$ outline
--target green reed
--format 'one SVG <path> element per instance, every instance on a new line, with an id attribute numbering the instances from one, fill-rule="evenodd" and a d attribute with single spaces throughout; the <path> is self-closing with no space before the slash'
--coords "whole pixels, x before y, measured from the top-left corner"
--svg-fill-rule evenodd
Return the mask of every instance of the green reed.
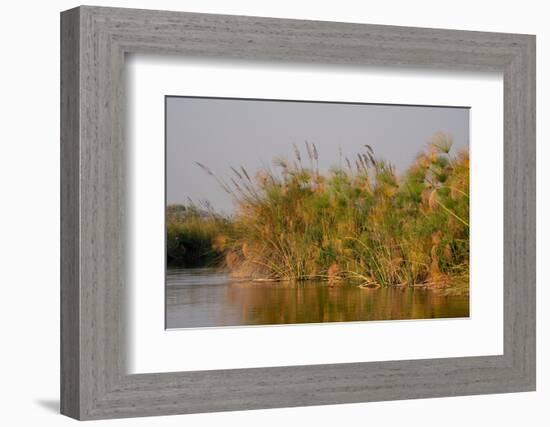
<path id="1" fill-rule="evenodd" d="M 344 279 L 372 286 L 431 284 L 444 286 L 468 283 L 469 261 L 469 157 L 467 151 L 451 155 L 452 138 L 438 133 L 403 174 L 399 177 L 391 164 L 377 157 L 369 144 L 352 158 L 341 159 L 341 165 L 324 174 L 319 172 L 319 153 L 315 144 L 306 143 L 302 151 L 296 145 L 291 159 L 274 159 L 275 170 L 260 169 L 252 173 L 243 168 L 232 168 L 231 178 L 223 180 L 204 165 L 197 164 L 216 180 L 234 199 L 237 211 L 228 219 L 214 214 L 198 216 L 185 230 L 205 237 L 206 244 L 235 276 L 257 279 L 288 280 L 326 279 L 334 283 Z"/>

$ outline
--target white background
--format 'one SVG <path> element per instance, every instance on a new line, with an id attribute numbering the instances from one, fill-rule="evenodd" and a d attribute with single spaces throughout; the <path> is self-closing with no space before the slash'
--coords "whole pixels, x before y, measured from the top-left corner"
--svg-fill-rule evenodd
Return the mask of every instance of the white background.
<path id="1" fill-rule="evenodd" d="M 3 46 L 0 83 L 2 128 L 0 174 L 2 208 L 0 212 L 0 264 L 2 344 L 0 355 L 3 370 L 0 390 L 2 406 L 0 414 L 3 425 L 67 425 L 73 421 L 57 415 L 59 374 L 59 107 L 59 11 L 78 5 L 73 1 L 27 2 L 3 4 L 1 33 Z M 314 407 L 109 421 L 104 424 L 125 426 L 166 425 L 211 426 L 220 425 L 258 426 L 303 425 L 330 426 L 351 424 L 426 426 L 459 426 L 485 424 L 504 426 L 544 426 L 549 424 L 550 374 L 547 362 L 550 339 L 548 332 L 548 290 L 544 287 L 550 276 L 542 267 L 548 256 L 548 223 L 540 219 L 550 216 L 548 178 L 549 150 L 543 143 L 549 136 L 549 125 L 542 120 L 550 115 L 550 95 L 546 78 L 550 73 L 550 31 L 545 2 L 530 0 L 520 2 L 464 0 L 460 2 L 414 1 L 355 2 L 343 0 L 337 2 L 272 0 L 266 1 L 224 0 L 158 1 L 96 1 L 103 5 L 296 18 L 493 31 L 537 33 L 538 111 L 538 261 L 538 392 Z"/>
<path id="2" fill-rule="evenodd" d="M 128 219 L 131 224 L 130 271 L 130 372 L 137 373 L 356 362 L 502 354 L 502 241 L 503 213 L 502 76 L 498 73 L 483 73 L 413 70 L 364 67 L 360 71 L 330 67 L 297 67 L 249 62 L 219 61 L 215 62 L 134 55 L 127 62 L 129 98 L 127 102 L 131 173 L 129 180 L 131 191 Z M 471 204 L 470 219 L 471 265 L 471 315 L 469 319 L 436 319 L 407 321 L 338 323 L 310 325 L 283 325 L 256 327 L 201 328 L 164 331 L 164 291 L 163 286 L 165 265 L 164 252 L 164 94 L 260 98 L 296 99 L 425 105 L 470 105 Z"/>

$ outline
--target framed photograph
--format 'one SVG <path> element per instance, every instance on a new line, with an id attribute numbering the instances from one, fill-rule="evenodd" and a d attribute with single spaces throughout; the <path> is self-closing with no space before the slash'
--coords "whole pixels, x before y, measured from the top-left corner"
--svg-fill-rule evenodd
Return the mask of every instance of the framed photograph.
<path id="1" fill-rule="evenodd" d="M 81 420 L 298 406 L 535 390 L 535 36 L 477 32 L 82 6 L 61 13 L 61 412 Z"/>

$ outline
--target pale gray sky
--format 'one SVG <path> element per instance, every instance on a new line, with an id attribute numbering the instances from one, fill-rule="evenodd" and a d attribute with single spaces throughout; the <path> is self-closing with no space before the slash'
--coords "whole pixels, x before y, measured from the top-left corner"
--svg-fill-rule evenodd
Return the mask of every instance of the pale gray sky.
<path id="1" fill-rule="evenodd" d="M 339 163 L 339 146 L 344 156 L 353 158 L 357 152 L 364 152 L 364 144 L 371 145 L 377 157 L 394 163 L 399 173 L 404 171 L 435 133 L 440 131 L 450 134 L 454 139 L 454 151 L 459 148 L 467 148 L 469 143 L 469 109 L 465 108 L 305 102 L 174 97 L 168 97 L 166 101 L 166 112 L 167 204 L 186 203 L 189 196 L 193 201 L 207 200 L 219 211 L 230 213 L 233 206 L 230 196 L 223 191 L 215 180 L 196 165 L 196 161 L 205 164 L 217 175 L 224 178 L 233 176 L 229 166 L 239 167 L 243 166 L 253 173 L 263 167 L 271 167 L 273 158 L 280 157 L 293 158 L 293 142 L 302 150 L 302 156 L 306 158 L 304 143 L 305 139 L 318 147 L 320 169 L 325 171 Z"/>

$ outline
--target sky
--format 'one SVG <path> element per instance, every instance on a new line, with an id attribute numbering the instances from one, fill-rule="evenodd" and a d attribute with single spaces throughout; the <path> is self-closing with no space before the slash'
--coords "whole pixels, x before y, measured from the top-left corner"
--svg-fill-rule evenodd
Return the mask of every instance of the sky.
<path id="1" fill-rule="evenodd" d="M 195 202 L 207 199 L 219 213 L 230 214 L 233 210 L 233 202 L 216 180 L 195 164 L 200 161 L 221 178 L 233 177 L 230 167 L 243 167 L 253 174 L 261 168 L 273 168 L 273 160 L 276 156 L 293 160 L 295 143 L 302 152 L 302 157 L 306 159 L 305 141 L 316 144 L 319 154 L 320 171 L 328 171 L 330 167 L 339 165 L 341 152 L 343 157 L 353 158 L 356 153 L 365 151 L 364 145 L 369 144 L 377 156 L 394 164 L 398 173 L 403 173 L 436 132 L 443 132 L 451 135 L 454 141 L 452 153 L 469 146 L 469 108 L 333 103 L 207 98 L 173 97 L 166 98 L 166 204 L 187 203 L 189 198 Z"/>

